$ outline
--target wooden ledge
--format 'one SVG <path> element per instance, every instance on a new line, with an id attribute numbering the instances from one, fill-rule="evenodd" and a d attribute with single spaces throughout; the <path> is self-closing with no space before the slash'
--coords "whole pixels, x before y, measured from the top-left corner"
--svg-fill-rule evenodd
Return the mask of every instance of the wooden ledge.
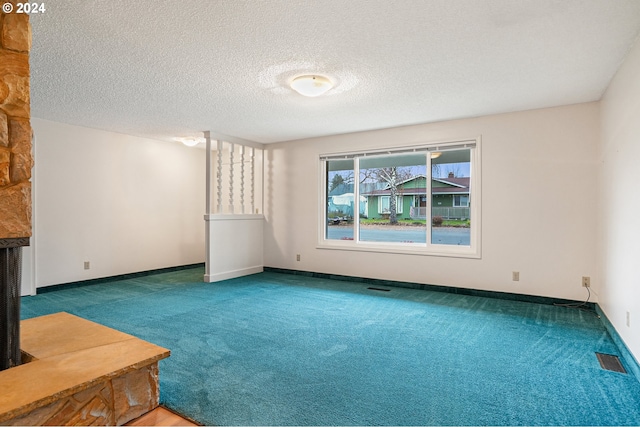
<path id="1" fill-rule="evenodd" d="M 20 417 L 32 411 L 85 390 L 96 385 L 157 362 L 170 356 L 170 351 L 132 336 L 67 313 L 57 313 L 50 315 L 21 321 L 21 349 L 35 359 L 31 362 L 0 372 L 0 383 L 6 392 L 0 394 L 0 422 Z"/>

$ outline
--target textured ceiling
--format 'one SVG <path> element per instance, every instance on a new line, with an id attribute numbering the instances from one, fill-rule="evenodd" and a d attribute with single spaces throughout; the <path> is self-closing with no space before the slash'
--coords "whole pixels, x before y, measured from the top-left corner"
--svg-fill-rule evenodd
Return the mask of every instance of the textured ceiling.
<path id="1" fill-rule="evenodd" d="M 173 0 L 120 1 L 60 0 L 46 3 L 46 13 L 30 16 L 33 29 L 32 72 L 32 115 L 38 118 L 160 139 L 191 135 L 206 130 L 265 143 L 599 100 L 640 31 L 640 0 L 625 0 Z M 336 87 L 321 97 L 305 98 L 288 88 L 287 81 L 304 73 L 321 73 L 336 81 Z"/>

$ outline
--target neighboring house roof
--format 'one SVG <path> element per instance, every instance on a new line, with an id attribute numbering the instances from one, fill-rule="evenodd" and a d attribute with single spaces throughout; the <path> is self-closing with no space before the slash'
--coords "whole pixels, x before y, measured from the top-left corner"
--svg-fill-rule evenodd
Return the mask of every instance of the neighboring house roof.
<path id="1" fill-rule="evenodd" d="M 434 181 L 437 181 L 446 184 L 468 189 L 469 185 L 470 179 L 469 177 L 463 177 L 457 178 L 453 177 L 451 178 L 433 178 Z"/>
<path id="2" fill-rule="evenodd" d="M 415 175 L 410 178 L 404 180 L 398 183 L 398 187 L 403 185 L 408 182 L 409 182 L 422 178 L 427 179 L 427 176 L 423 174 L 417 174 L 419 175 Z M 389 184 L 387 183 L 385 186 L 385 188 L 389 188 Z"/>
<path id="3" fill-rule="evenodd" d="M 469 194 L 470 177 L 465 177 L 453 178 L 432 178 L 432 180 L 446 185 L 441 187 L 432 186 L 432 194 Z M 426 178 L 423 174 L 404 181 L 398 185 L 398 193 L 404 195 L 422 195 L 426 194 L 426 187 L 408 188 L 402 188 L 403 184 L 419 178 Z M 390 189 L 388 187 L 364 193 L 361 194 L 364 196 L 382 196 L 390 194 Z"/>

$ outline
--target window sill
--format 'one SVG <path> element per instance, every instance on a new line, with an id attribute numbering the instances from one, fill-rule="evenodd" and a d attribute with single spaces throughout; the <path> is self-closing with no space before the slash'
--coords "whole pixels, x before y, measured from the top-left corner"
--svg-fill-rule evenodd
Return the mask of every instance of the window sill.
<path id="1" fill-rule="evenodd" d="M 481 255 L 479 250 L 466 246 L 456 246 L 452 245 L 440 248 L 445 245 L 432 245 L 429 249 L 422 245 L 407 245 L 406 243 L 395 245 L 393 243 L 383 244 L 362 242 L 355 244 L 351 242 L 331 241 L 325 241 L 316 245 L 316 249 L 327 250 L 337 250 L 361 252 L 367 252 L 397 254 L 425 256 L 450 257 L 458 258 L 481 259 Z"/>

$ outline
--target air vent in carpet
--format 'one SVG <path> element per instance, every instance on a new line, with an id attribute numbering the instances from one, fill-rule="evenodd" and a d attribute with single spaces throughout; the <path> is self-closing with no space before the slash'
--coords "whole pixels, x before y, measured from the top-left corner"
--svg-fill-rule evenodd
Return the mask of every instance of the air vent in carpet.
<path id="1" fill-rule="evenodd" d="M 386 289 L 373 287 L 369 287 L 366 289 L 370 290 L 381 291 L 385 292 L 389 292 L 390 290 L 391 289 Z"/>
<path id="2" fill-rule="evenodd" d="M 600 364 L 603 369 L 612 371 L 626 374 L 626 371 L 619 360 L 618 356 L 605 354 L 596 352 L 596 355 Z"/>

